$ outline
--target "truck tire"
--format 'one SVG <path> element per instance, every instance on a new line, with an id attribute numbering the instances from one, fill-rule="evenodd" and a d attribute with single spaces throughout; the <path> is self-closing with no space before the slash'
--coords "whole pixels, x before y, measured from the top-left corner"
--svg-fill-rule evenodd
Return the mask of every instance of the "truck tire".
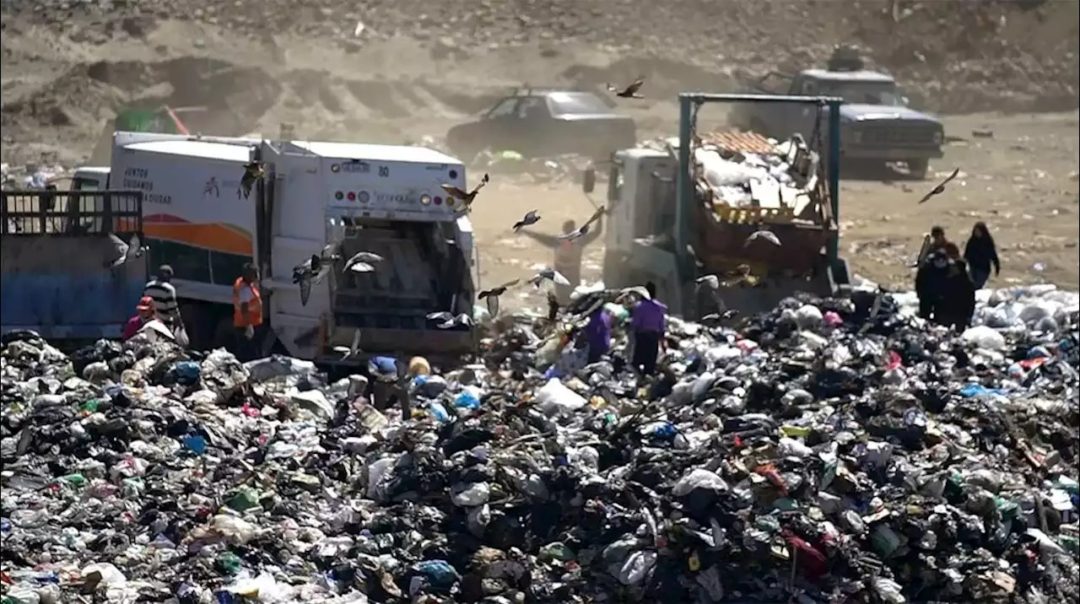
<path id="1" fill-rule="evenodd" d="M 910 159 L 906 161 L 908 167 L 908 171 L 911 178 L 921 180 L 925 179 L 928 171 L 929 163 L 929 159 Z"/>

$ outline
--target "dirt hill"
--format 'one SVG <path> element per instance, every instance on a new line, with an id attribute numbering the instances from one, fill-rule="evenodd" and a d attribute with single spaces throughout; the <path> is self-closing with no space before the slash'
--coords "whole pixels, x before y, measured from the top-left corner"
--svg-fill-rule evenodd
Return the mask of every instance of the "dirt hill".
<path id="1" fill-rule="evenodd" d="M 507 88 L 524 83 L 599 88 L 605 83 L 645 75 L 650 99 L 637 114 L 644 131 L 669 129 L 670 101 L 679 90 L 737 91 L 755 75 L 777 67 L 788 70 L 821 63 L 837 42 L 860 44 L 871 63 L 895 74 L 917 106 L 944 113 L 1062 110 L 1078 106 L 1078 1 L 999 1 L 669 0 L 444 0 L 439 2 L 403 0 L 289 2 L 274 0 L 49 1 L 3 1 L 2 127 L 4 161 L 35 159 L 44 150 L 67 162 L 86 157 L 105 120 L 127 105 L 206 106 L 209 110 L 190 118 L 199 130 L 218 133 L 276 132 L 281 122 L 292 123 L 299 135 L 396 141 L 441 136 L 448 125 L 482 109 Z"/>

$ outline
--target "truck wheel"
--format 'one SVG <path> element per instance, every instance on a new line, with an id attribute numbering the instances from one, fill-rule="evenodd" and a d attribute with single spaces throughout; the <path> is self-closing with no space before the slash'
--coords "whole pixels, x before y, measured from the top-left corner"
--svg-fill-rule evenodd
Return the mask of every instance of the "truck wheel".
<path id="1" fill-rule="evenodd" d="M 920 180 L 925 179 L 928 171 L 929 161 L 926 159 L 910 159 L 906 161 L 908 167 L 908 171 L 911 178 Z"/>

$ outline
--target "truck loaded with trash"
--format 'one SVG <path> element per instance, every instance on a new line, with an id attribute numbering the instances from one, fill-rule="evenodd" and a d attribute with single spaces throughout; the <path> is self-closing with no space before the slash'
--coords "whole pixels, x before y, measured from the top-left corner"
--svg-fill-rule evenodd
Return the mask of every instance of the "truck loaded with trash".
<path id="1" fill-rule="evenodd" d="M 675 312 L 690 318 L 732 311 L 763 311 L 792 294 L 839 295 L 848 281 L 846 262 L 838 256 L 839 158 L 837 147 L 825 144 L 828 127 L 839 127 L 836 112 L 840 99 L 759 95 L 715 95 L 688 93 L 679 96 L 682 107 L 680 136 L 646 143 L 614 153 L 609 166 L 607 198 L 610 217 L 605 242 L 604 283 L 611 287 L 626 287 L 652 281 L 660 288 L 660 296 Z M 766 138 L 759 133 L 730 131 L 699 133 L 695 127 L 698 109 L 709 103 L 748 105 L 808 107 L 815 117 L 815 129 L 805 138 L 797 132 L 779 140 Z M 585 193 L 591 193 L 597 177 L 590 169 L 584 180 Z"/>
<path id="2" fill-rule="evenodd" d="M 334 361 L 346 356 L 334 349 L 458 353 L 473 348 L 471 326 L 463 324 L 440 330 L 429 313 L 471 314 L 474 294 L 472 226 L 459 201 L 444 192 L 443 185 L 465 186 L 465 167 L 455 158 L 420 147 L 116 132 L 109 169 L 88 166 L 75 171 L 74 188 L 81 190 L 113 187 L 141 191 L 144 200 L 142 221 L 151 269 L 163 264 L 172 266 L 181 314 L 193 348 L 204 349 L 227 344 L 233 330 L 233 285 L 249 262 L 259 269 L 267 328 L 257 345 L 259 352 L 282 351 L 300 358 Z"/>

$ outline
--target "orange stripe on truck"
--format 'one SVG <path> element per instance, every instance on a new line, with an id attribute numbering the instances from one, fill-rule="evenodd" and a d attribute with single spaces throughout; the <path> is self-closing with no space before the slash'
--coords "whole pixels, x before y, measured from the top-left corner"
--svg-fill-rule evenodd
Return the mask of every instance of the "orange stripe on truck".
<path id="1" fill-rule="evenodd" d="M 148 238 L 159 239 L 198 247 L 214 251 L 239 255 L 251 256 L 253 251 L 252 239 L 249 235 L 237 228 L 222 224 L 148 223 L 143 225 L 144 235 Z"/>

